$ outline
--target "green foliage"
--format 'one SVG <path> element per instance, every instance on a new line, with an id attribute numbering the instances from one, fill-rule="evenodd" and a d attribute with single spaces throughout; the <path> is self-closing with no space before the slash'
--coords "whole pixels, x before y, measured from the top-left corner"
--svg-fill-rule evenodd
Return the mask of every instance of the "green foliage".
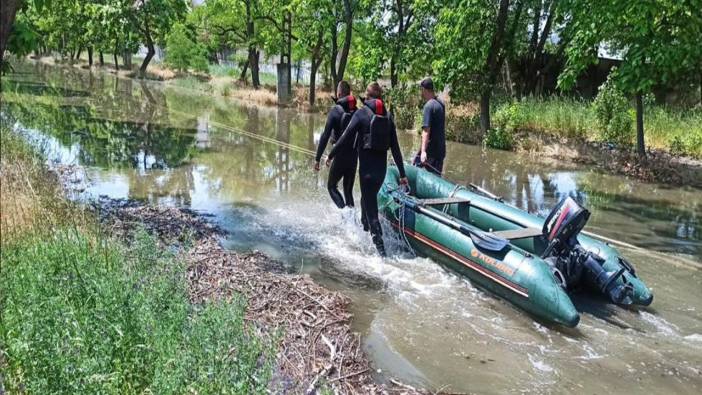
<path id="1" fill-rule="evenodd" d="M 682 133 L 674 135 L 669 138 L 669 146 L 672 153 L 680 155 L 685 155 L 698 158 L 702 158 L 702 127 L 699 122 L 697 128 L 693 127 Z"/>
<path id="2" fill-rule="evenodd" d="M 481 144 L 484 137 L 479 128 L 479 112 L 470 106 L 452 106 L 447 108 L 446 121 L 446 136 L 447 140 L 470 144 Z"/>
<path id="3" fill-rule="evenodd" d="M 535 98 L 525 98 L 519 101 L 501 103 L 496 106 L 494 121 L 498 126 L 505 127 L 514 131 L 538 132 L 570 138 L 584 139 L 588 137 L 591 131 L 595 129 L 593 120 L 594 116 L 588 105 L 583 102 L 566 98 L 553 98 L 546 100 Z"/>
<path id="4" fill-rule="evenodd" d="M 395 122 L 398 129 L 405 130 L 414 129 L 418 119 L 421 115 L 422 100 L 419 89 L 416 85 L 406 84 L 397 87 L 389 89 L 385 95 L 386 99 L 391 107 Z"/>
<path id="5" fill-rule="evenodd" d="M 593 103 L 593 107 L 596 118 L 598 128 L 602 140 L 625 146 L 630 146 L 633 142 L 634 136 L 632 126 L 632 117 L 630 114 L 630 107 L 627 100 L 615 84 L 613 78 L 608 78 L 608 80 L 602 85 L 596 98 Z"/>
<path id="6" fill-rule="evenodd" d="M 497 108 L 493 117 L 493 121 L 496 126 L 502 129 L 512 130 L 525 127 L 524 126 L 527 122 L 527 117 L 525 113 L 524 108 L 519 102 L 511 102 Z"/>
<path id="7" fill-rule="evenodd" d="M 263 391 L 270 375 L 269 345 L 260 341 L 243 322 L 244 306 L 240 303 L 208 303 L 201 309 L 193 309 L 188 300 L 184 264 L 161 250 L 154 239 L 142 232 L 128 248 L 77 229 L 65 228 L 52 233 L 30 236 L 2 249 L 3 273 L 0 280 L 3 298 L 1 339 L 9 367 L 7 382 L 10 390 L 22 387 L 31 393 L 247 393 Z"/>
<path id="8" fill-rule="evenodd" d="M 187 30 L 183 24 L 177 23 L 173 27 L 166 40 L 166 64 L 181 71 L 185 71 L 190 68 L 202 72 L 209 72 L 208 63 L 206 55 L 206 51 L 203 45 L 194 43 L 188 35 Z"/>
<path id="9" fill-rule="evenodd" d="M 512 130 L 505 128 L 499 127 L 495 127 L 490 129 L 486 135 L 484 142 L 487 147 L 504 150 L 512 150 L 514 143 L 514 135 Z"/>
<path id="10" fill-rule="evenodd" d="M 382 33 L 374 23 L 356 23 L 356 29 L 360 33 L 353 36 L 353 50 L 349 58 L 348 70 L 350 75 L 362 85 L 366 85 L 368 82 L 376 80 L 381 77 L 383 70 L 383 66 L 387 59 L 387 51 L 384 44 L 378 45 L 385 42 Z"/>

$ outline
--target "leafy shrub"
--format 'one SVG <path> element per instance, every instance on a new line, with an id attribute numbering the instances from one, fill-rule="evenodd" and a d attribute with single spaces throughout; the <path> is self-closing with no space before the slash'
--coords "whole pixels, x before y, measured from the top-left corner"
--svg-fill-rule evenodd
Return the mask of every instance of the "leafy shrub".
<path id="1" fill-rule="evenodd" d="M 403 85 L 389 89 L 386 95 L 386 99 L 391 106 L 395 122 L 398 129 L 403 130 L 409 130 L 414 129 L 417 124 L 417 120 L 421 115 L 421 111 L 422 101 L 420 96 L 419 89 L 410 85 Z"/>
<path id="2" fill-rule="evenodd" d="M 598 94 L 593 103 L 593 108 L 595 113 L 597 125 L 600 132 L 600 136 L 602 140 L 625 146 L 629 146 L 633 143 L 634 137 L 629 102 L 623 94 L 616 86 L 611 78 L 608 78 L 606 82 L 601 86 Z"/>
<path id="3" fill-rule="evenodd" d="M 191 69 L 202 72 L 209 72 L 208 66 L 207 53 L 205 48 L 202 44 L 196 43 L 189 38 L 186 27 L 180 23 L 176 23 L 173 27 L 166 40 L 166 55 L 165 62 L 167 65 L 180 71 L 184 71 Z"/>
<path id="4" fill-rule="evenodd" d="M 514 143 L 514 136 L 512 130 L 505 128 L 501 127 L 497 127 L 489 130 L 485 137 L 484 143 L 487 147 L 504 150 L 512 150 Z"/>
<path id="5" fill-rule="evenodd" d="M 702 131 L 691 131 L 683 135 L 678 134 L 672 137 L 669 142 L 669 145 L 671 153 L 679 155 L 686 155 L 694 157 L 702 157 Z"/>
<path id="6" fill-rule="evenodd" d="M 447 140 L 470 144 L 480 144 L 484 139 L 479 127 L 479 112 L 477 106 L 473 102 L 461 105 L 455 105 L 447 106 L 446 123 L 446 136 Z"/>
<path id="7" fill-rule="evenodd" d="M 526 123 L 526 118 L 524 106 L 522 106 L 520 102 L 512 102 L 499 107 L 493 116 L 492 120 L 495 126 L 499 128 L 512 131 L 523 128 Z"/>

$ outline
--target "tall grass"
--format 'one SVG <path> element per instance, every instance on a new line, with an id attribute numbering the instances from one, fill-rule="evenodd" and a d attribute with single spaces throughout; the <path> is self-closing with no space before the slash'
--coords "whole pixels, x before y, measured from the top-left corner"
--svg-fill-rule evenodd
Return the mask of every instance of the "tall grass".
<path id="1" fill-rule="evenodd" d="M 75 217 L 81 209 L 62 199 L 56 178 L 48 176 L 42 160 L 3 124 L 2 131 L 2 166 L 0 172 L 3 189 L 2 246 L 0 253 L 0 392 L 19 393 L 147 393 L 170 394 L 195 393 L 265 393 L 272 370 L 273 344 L 259 337 L 244 320 L 245 304 L 240 300 L 192 305 L 188 296 L 185 264 L 145 232 L 137 232 L 129 246 L 105 235 L 89 215 Z M 24 210 L 22 226 L 18 228 L 17 213 L 5 209 L 19 205 L 4 204 L 19 199 L 24 206 L 30 204 L 33 210 Z M 16 167 L 9 166 L 8 157 L 15 161 Z M 61 212 L 54 207 L 72 207 Z"/>
<path id="2" fill-rule="evenodd" d="M 571 138 L 590 138 L 594 136 L 597 130 L 594 114 L 589 105 L 582 101 L 566 98 L 554 98 L 549 100 L 527 99 L 498 105 L 494 112 L 494 123 L 514 130 L 533 131 Z"/>
<path id="3" fill-rule="evenodd" d="M 593 107 L 590 103 L 569 98 L 555 97 L 547 99 L 537 99 L 531 98 L 500 104 L 494 109 L 493 121 L 495 127 L 508 129 L 514 132 L 535 132 L 560 137 L 584 139 L 592 141 L 607 141 L 606 134 L 599 128 Z M 645 108 L 644 119 L 644 134 L 647 147 L 669 151 L 673 153 L 702 158 L 702 110 L 698 109 L 686 111 L 676 110 L 662 106 L 650 105 Z M 633 125 L 635 114 L 631 108 L 626 115 Z M 630 133 L 635 133 L 633 126 Z M 633 134 L 630 140 L 635 141 Z"/>

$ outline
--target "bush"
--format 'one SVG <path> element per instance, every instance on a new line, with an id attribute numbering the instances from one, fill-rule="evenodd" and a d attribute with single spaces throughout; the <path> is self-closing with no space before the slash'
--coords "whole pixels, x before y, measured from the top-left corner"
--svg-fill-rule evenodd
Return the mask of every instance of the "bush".
<path id="1" fill-rule="evenodd" d="M 449 140 L 469 144 L 478 144 L 482 143 L 484 137 L 480 131 L 479 112 L 477 105 L 473 103 L 468 103 L 461 105 L 447 105 L 446 124 L 446 138 Z"/>
<path id="2" fill-rule="evenodd" d="M 165 62 L 167 65 L 180 71 L 186 71 L 190 69 L 202 72 L 208 72 L 208 63 L 206 50 L 202 44 L 196 43 L 189 38 L 186 27 L 180 23 L 176 23 L 173 27 L 166 40 L 166 55 Z"/>
<path id="3" fill-rule="evenodd" d="M 497 111 L 494 113 L 492 121 L 497 128 L 512 131 L 525 128 L 526 122 L 527 121 L 525 113 L 525 109 L 520 102 L 512 102 L 498 107 Z"/>
<path id="4" fill-rule="evenodd" d="M 509 129 L 501 127 L 497 127 L 489 130 L 485 138 L 484 142 L 487 147 L 504 150 L 512 150 L 514 143 L 514 139 L 513 132 Z"/>
<path id="5" fill-rule="evenodd" d="M 601 86 L 598 94 L 593 103 L 593 107 L 600 136 L 602 140 L 625 146 L 631 146 L 634 140 L 634 135 L 632 125 L 632 117 L 628 101 L 623 94 L 615 85 L 611 77 Z"/>
<path id="6" fill-rule="evenodd" d="M 389 89 L 385 95 L 388 102 L 391 107 L 396 125 L 399 130 L 411 130 L 415 129 L 418 120 L 421 115 L 422 101 L 420 96 L 419 89 L 409 85 L 402 85 L 397 87 Z"/>
<path id="7" fill-rule="evenodd" d="M 671 138 L 669 144 L 671 153 L 679 155 L 684 155 L 701 158 L 702 156 L 702 131 L 691 131 L 683 135 L 678 134 Z"/>

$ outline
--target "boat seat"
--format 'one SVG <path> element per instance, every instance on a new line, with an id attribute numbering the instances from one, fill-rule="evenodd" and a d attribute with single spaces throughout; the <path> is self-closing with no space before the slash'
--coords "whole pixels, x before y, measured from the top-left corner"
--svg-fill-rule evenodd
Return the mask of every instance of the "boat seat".
<path id="1" fill-rule="evenodd" d="M 470 204 L 470 200 L 465 198 L 455 197 L 448 197 L 446 198 L 438 198 L 422 199 L 418 199 L 418 203 L 421 205 L 428 206 L 444 205 L 451 204 Z"/>
<path id="2" fill-rule="evenodd" d="M 535 237 L 543 235 L 542 229 L 535 228 L 531 227 L 526 227 L 528 228 L 523 228 L 507 230 L 497 231 L 493 231 L 492 234 L 498 237 L 510 240 L 514 240 Z"/>

